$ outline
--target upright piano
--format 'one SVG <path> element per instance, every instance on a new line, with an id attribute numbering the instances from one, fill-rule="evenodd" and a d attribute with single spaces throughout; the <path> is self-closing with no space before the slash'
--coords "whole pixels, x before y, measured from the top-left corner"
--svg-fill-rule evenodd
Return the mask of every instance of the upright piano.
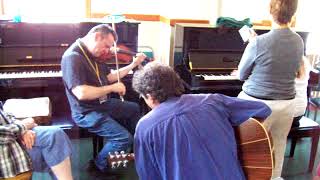
<path id="1" fill-rule="evenodd" d="M 192 24 L 176 24 L 174 32 L 173 55 L 173 62 L 172 64 L 175 70 L 183 80 L 187 91 L 193 93 L 220 93 L 232 96 L 237 96 L 241 89 L 243 82 L 237 79 L 235 75 L 231 75 L 234 70 L 236 70 L 245 48 L 247 44 L 243 42 L 237 28 L 233 28 L 215 27 L 210 25 Z M 298 33 L 306 43 L 308 33 L 304 32 L 298 32 Z M 255 29 L 255 32 L 259 35 L 267 32 L 270 30 L 260 29 Z"/>
<path id="2" fill-rule="evenodd" d="M 53 116 L 63 113 L 69 113 L 69 106 L 65 95 L 60 64 L 61 58 L 65 50 L 77 39 L 84 36 L 92 27 L 101 23 L 93 22 L 71 23 L 16 23 L 6 22 L 0 24 L 0 100 L 3 101 L 10 98 L 30 98 L 48 96 L 52 103 Z M 138 43 L 138 27 L 139 23 L 124 22 L 116 24 L 116 30 L 119 37 L 118 44 L 124 45 L 133 51 L 137 51 Z M 139 98 L 130 90 L 131 84 L 131 80 L 129 76 L 128 78 L 123 80 L 129 89 L 125 98 L 130 100 Z M 112 58 L 108 64 L 113 68 L 115 67 Z M 127 65 L 125 63 L 121 65 Z"/>

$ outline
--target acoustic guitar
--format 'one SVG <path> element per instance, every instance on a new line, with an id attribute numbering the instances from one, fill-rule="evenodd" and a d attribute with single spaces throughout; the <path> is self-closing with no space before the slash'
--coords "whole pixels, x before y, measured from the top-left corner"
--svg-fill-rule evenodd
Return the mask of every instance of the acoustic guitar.
<path id="1" fill-rule="evenodd" d="M 241 124 L 241 125 L 234 128 L 238 147 L 238 157 L 241 165 L 242 165 L 244 173 L 247 179 L 248 180 L 270 180 L 272 173 L 274 165 L 273 153 L 272 146 L 273 148 L 271 137 L 262 124 L 259 120 L 251 118 L 250 119 Z M 108 163 L 111 164 L 112 168 L 126 167 L 128 164 L 128 162 L 134 160 L 134 153 L 116 152 L 114 153 L 110 153 L 108 159 Z"/>
<path id="2" fill-rule="evenodd" d="M 251 118 L 246 121 L 239 126 L 235 128 L 235 134 L 238 146 L 238 156 L 241 166 L 242 164 L 243 170 L 245 175 L 248 180 L 270 180 L 271 176 L 272 176 L 272 172 L 274 165 L 273 150 L 273 146 L 271 137 L 267 131 L 259 120 Z"/>

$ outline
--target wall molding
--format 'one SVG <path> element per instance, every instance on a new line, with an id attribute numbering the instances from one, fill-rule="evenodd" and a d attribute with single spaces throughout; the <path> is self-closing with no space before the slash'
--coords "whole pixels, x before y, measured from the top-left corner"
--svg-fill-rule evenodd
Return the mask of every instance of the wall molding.
<path id="1" fill-rule="evenodd" d="M 189 19 L 170 19 L 166 17 L 160 15 L 142 14 L 122 14 L 128 19 L 133 19 L 139 21 L 145 21 L 162 22 L 168 24 L 169 24 L 172 26 L 173 26 L 177 23 L 194 23 L 205 24 L 209 24 L 210 22 L 209 20 L 205 20 Z M 91 13 L 90 19 L 91 18 L 102 18 L 108 15 L 110 15 L 106 13 Z"/>
<path id="2" fill-rule="evenodd" d="M 0 15 L 4 15 L 5 13 L 4 8 L 4 4 L 3 0 L 0 0 Z"/>
<path id="3" fill-rule="evenodd" d="M 91 16 L 91 0 L 85 0 L 85 9 L 86 13 L 85 11 L 86 18 L 90 18 Z"/>
<path id="4" fill-rule="evenodd" d="M 171 26 L 175 26 L 176 23 L 185 23 L 200 24 L 208 24 L 211 22 L 208 20 L 204 20 L 188 19 L 170 19 L 170 24 Z"/>

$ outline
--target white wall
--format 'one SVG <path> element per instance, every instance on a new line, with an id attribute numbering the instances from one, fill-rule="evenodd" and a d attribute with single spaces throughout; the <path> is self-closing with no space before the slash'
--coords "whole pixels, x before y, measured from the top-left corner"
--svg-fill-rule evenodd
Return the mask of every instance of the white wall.
<path id="1" fill-rule="evenodd" d="M 118 14 L 116 13 L 125 14 L 160 14 L 161 12 L 160 13 L 161 8 L 159 8 L 160 4 L 164 3 L 163 1 L 137 0 L 91 0 L 92 3 L 91 8 L 92 12 L 97 13 L 101 13 Z"/>
<path id="2" fill-rule="evenodd" d="M 221 0 L 199 0 L 195 1 L 181 0 L 163 0 L 159 1 L 159 0 L 152 1 L 148 0 L 92 0 L 92 12 L 99 13 L 108 13 L 115 14 L 119 13 L 126 14 L 153 14 L 160 15 L 164 16 L 168 18 L 193 19 L 209 19 L 210 15 L 215 14 L 215 2 Z"/>
<path id="3" fill-rule="evenodd" d="M 271 16 L 269 14 L 269 4 L 270 0 L 243 0 L 239 1 L 233 0 L 223 0 L 221 7 L 221 16 L 235 17 L 239 20 L 249 17 L 253 21 L 258 21 L 267 19 L 271 20 Z M 316 28 L 319 29 L 319 23 L 313 23 L 317 21 L 316 17 L 317 17 L 315 12 L 319 11 L 320 4 L 320 0 L 300 0 L 298 6 L 296 24 L 296 28 L 300 30 L 311 31 Z"/>
<path id="4" fill-rule="evenodd" d="M 79 18 L 85 17 L 85 0 L 53 0 L 55 1 L 47 0 L 4 0 L 5 15 L 9 16 L 21 15 L 23 21 L 32 21 L 49 22 L 53 21 L 58 22 L 68 22 L 75 20 L 79 20 Z"/>
<path id="5" fill-rule="evenodd" d="M 318 14 L 320 6 L 320 1 L 318 0 L 304 0 L 302 1 L 300 0 L 299 3 L 297 14 L 297 21 L 296 25 L 298 28 L 306 30 L 315 32 L 318 31 L 319 33 L 320 29 L 320 26 L 318 16 L 319 18 Z"/>
<path id="6" fill-rule="evenodd" d="M 268 19 L 269 17 L 269 4 L 270 0 L 243 0 L 239 1 L 235 0 L 224 0 L 222 1 L 221 10 L 221 16 L 224 16 L 236 18 L 236 19 L 241 20 L 245 18 L 249 18 L 254 21 L 259 21 L 263 19 Z"/>
<path id="7" fill-rule="evenodd" d="M 162 5 L 162 15 L 171 19 L 203 19 L 207 20 L 208 19 L 214 14 L 215 14 L 215 2 L 218 0 L 199 0 L 195 1 L 181 0 L 165 0 L 166 4 Z"/>
<path id="8" fill-rule="evenodd" d="M 169 25 L 162 22 L 153 22 L 143 21 L 139 26 L 139 33 L 138 46 L 151 46 L 154 51 L 154 56 L 155 60 L 157 60 L 167 64 L 169 63 L 169 57 L 170 37 L 171 29 Z"/>
<path id="9" fill-rule="evenodd" d="M 302 1 L 298 1 L 300 2 L 297 14 L 298 13 L 296 26 L 300 29 L 310 32 L 311 32 L 308 37 L 307 43 L 306 46 L 306 53 L 310 55 L 320 55 L 320 26 L 318 18 L 319 16 L 317 15 L 319 11 L 320 4 L 320 0 L 306 0 Z"/>

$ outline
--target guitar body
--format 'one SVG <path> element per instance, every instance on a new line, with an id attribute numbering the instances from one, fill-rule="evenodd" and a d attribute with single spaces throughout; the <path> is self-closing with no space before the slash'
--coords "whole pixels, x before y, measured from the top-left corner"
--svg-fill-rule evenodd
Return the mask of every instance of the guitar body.
<path id="1" fill-rule="evenodd" d="M 251 118 L 243 123 L 239 126 L 235 128 L 235 135 L 237 140 L 238 148 L 238 157 L 243 169 L 246 176 L 247 180 L 270 180 L 271 176 L 272 176 L 272 172 L 274 165 L 272 147 L 272 142 L 271 138 L 266 130 L 262 124 L 257 120 Z"/>
<path id="2" fill-rule="evenodd" d="M 241 164 L 243 168 L 247 180 L 271 180 L 272 172 L 274 165 L 272 147 L 272 141 L 270 138 L 269 134 L 261 123 L 255 119 L 251 118 L 234 129 L 238 147 L 238 157 Z M 108 157 L 108 162 L 114 168 L 120 167 L 126 165 L 128 161 L 134 160 L 134 153 L 120 153 L 116 152 Z"/>

